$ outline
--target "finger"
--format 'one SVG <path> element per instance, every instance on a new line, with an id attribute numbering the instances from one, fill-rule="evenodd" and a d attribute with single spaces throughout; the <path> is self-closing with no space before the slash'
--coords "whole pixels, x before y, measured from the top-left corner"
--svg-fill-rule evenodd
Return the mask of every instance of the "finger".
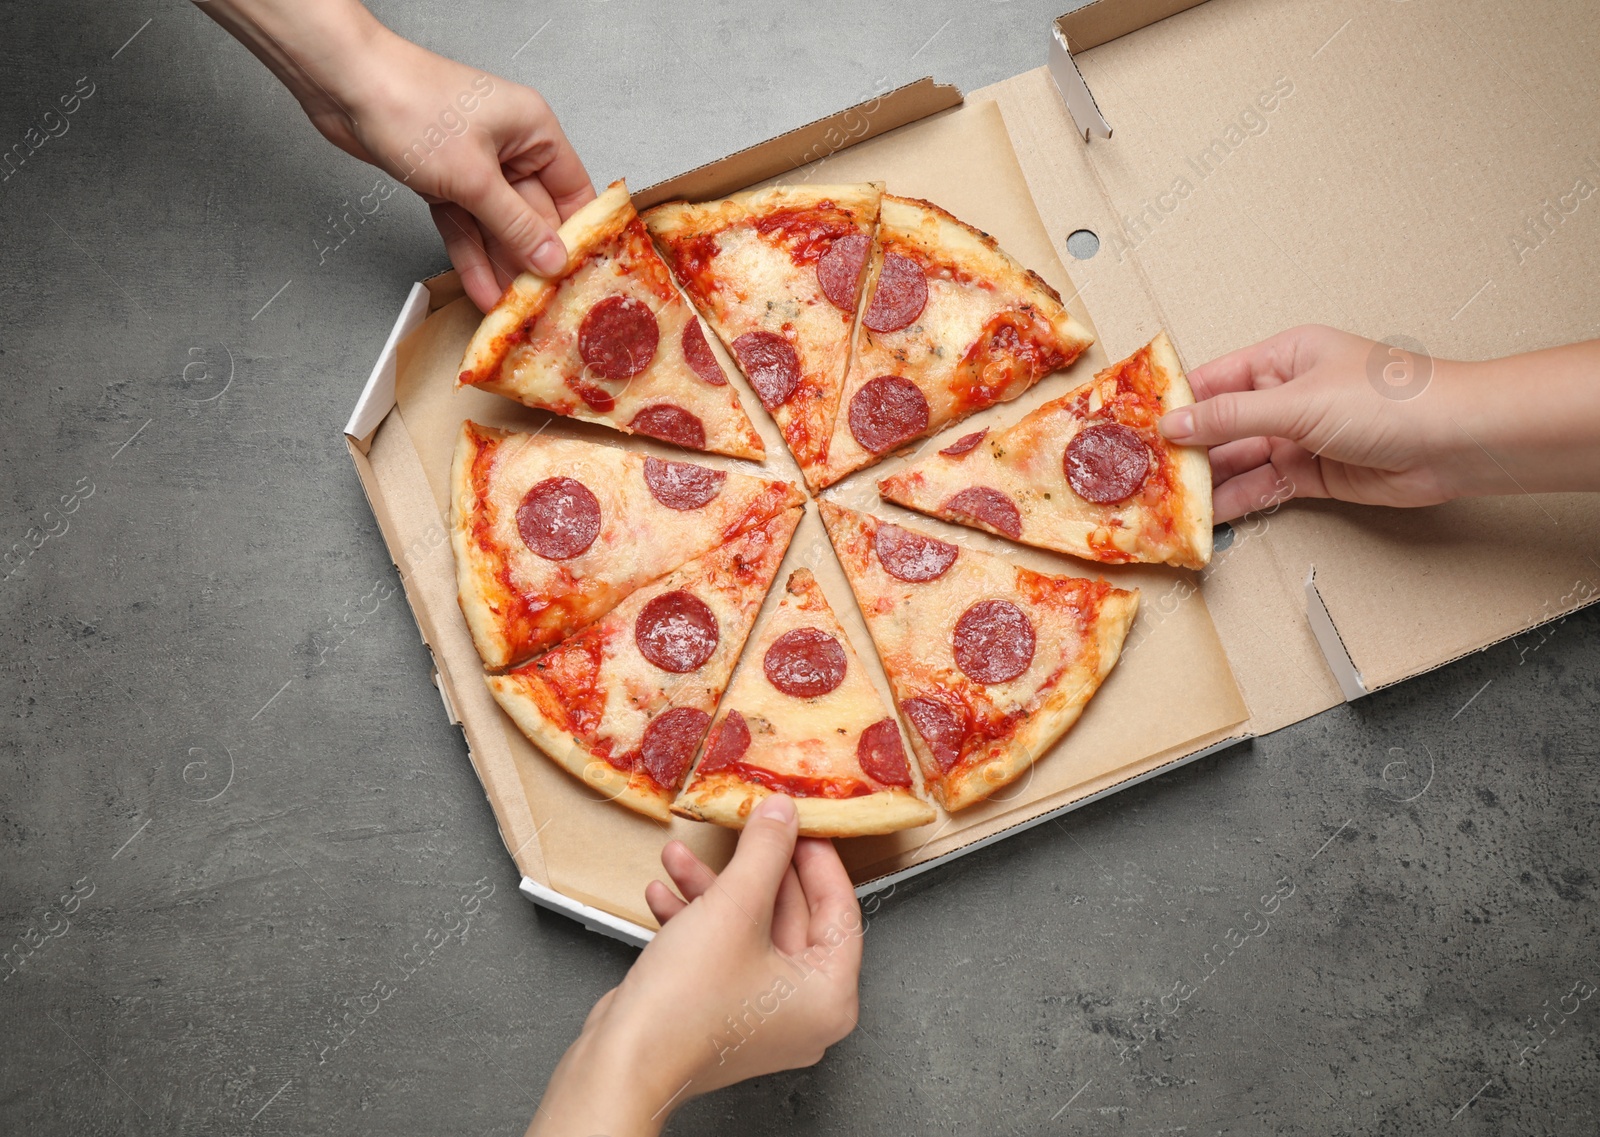
<path id="1" fill-rule="evenodd" d="M 1271 441 L 1263 436 L 1236 441 L 1211 448 L 1209 456 L 1213 484 L 1218 485 L 1238 475 L 1270 462 L 1271 458 Z"/>
<path id="2" fill-rule="evenodd" d="M 537 176 L 512 179 L 510 184 L 536 212 L 553 226 L 559 227 L 562 218 L 548 190 Z"/>
<path id="3" fill-rule="evenodd" d="M 671 919 L 688 906 L 686 902 L 673 894 L 667 886 L 658 880 L 652 880 L 646 885 L 645 894 L 647 905 L 658 922 L 664 926 Z"/>
<path id="4" fill-rule="evenodd" d="M 1265 389 L 1216 394 L 1204 401 L 1169 412 L 1160 420 L 1159 427 L 1163 435 L 1177 444 L 1213 446 L 1258 436 L 1301 438 L 1310 427 L 1309 404 L 1301 392 L 1288 384 Z"/>
<path id="5" fill-rule="evenodd" d="M 1213 492 L 1214 521 L 1218 523 L 1231 521 L 1296 497 L 1325 497 L 1319 478 L 1314 476 L 1315 459 L 1310 459 L 1312 469 L 1308 471 L 1292 467 L 1286 468 L 1283 462 L 1264 465 L 1238 475 L 1216 486 Z"/>
<path id="6" fill-rule="evenodd" d="M 859 959 L 860 947 L 861 915 L 853 884 L 832 842 L 824 839 L 803 839 L 795 851 L 794 861 L 800 883 L 805 892 L 810 914 L 808 938 L 813 943 L 835 940 L 841 932 L 849 941 L 855 941 L 854 956 Z"/>
<path id="7" fill-rule="evenodd" d="M 672 841 L 662 850 L 661 859 L 664 867 L 684 898 L 691 902 L 696 899 L 714 884 L 717 878 L 715 873 L 680 841 Z"/>
<path id="8" fill-rule="evenodd" d="M 1219 394 L 1263 388 L 1289 381 L 1295 374 L 1293 366 L 1304 329 L 1294 328 L 1226 354 L 1188 372 L 1186 377 L 1197 400 L 1206 400 Z"/>
<path id="9" fill-rule="evenodd" d="M 513 268 L 526 266 L 548 277 L 558 276 L 567 263 L 567 252 L 551 223 L 540 216 L 506 180 L 497 166 L 490 176 L 457 197 L 457 201 L 473 215 L 490 237 L 504 245 L 517 261 Z"/>
<path id="10" fill-rule="evenodd" d="M 448 256 L 458 273 L 465 291 L 479 309 L 486 312 L 493 307 L 503 293 L 504 284 L 497 280 L 476 221 L 461 206 L 445 203 L 430 206 L 430 214 L 444 242 Z"/>
<path id="11" fill-rule="evenodd" d="M 551 198 L 561 220 L 565 220 L 597 195 L 584 165 L 553 114 L 547 110 L 554 149 L 553 158 L 539 170 L 539 180 Z"/>
<path id="12" fill-rule="evenodd" d="M 773 944 L 781 951 L 788 953 L 797 953 L 804 950 L 808 943 L 809 911 L 807 899 L 792 863 L 780 884 L 774 911 L 772 933 Z"/>
<path id="13" fill-rule="evenodd" d="M 765 932 L 770 930 L 777 892 L 793 856 L 799 825 L 794 802 L 784 795 L 774 794 L 762 800 L 747 820 L 733 859 L 719 877 L 719 886 L 709 895 L 726 896 Z"/>

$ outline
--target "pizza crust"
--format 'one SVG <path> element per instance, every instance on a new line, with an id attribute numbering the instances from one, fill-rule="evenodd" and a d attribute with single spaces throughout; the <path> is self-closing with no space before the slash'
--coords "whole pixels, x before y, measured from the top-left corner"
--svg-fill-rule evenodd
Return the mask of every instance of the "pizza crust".
<path id="1" fill-rule="evenodd" d="M 670 820 L 671 792 L 658 787 L 644 775 L 622 771 L 589 754 L 569 735 L 553 726 L 561 709 L 549 710 L 541 706 L 533 688 L 506 676 L 486 675 L 485 680 L 492 695 L 526 737 L 553 761 L 596 792 L 637 812 L 663 822 Z"/>
<path id="2" fill-rule="evenodd" d="M 514 601 L 502 584 L 483 569 L 478 560 L 472 537 L 472 517 L 477 504 L 472 471 L 480 453 L 490 444 L 506 438 L 509 433 L 465 422 L 453 456 L 451 482 L 450 535 L 457 573 L 458 601 L 473 640 L 486 664 L 491 667 L 503 667 L 512 662 L 513 647 L 496 613 L 507 609 Z"/>
<path id="3" fill-rule="evenodd" d="M 927 824 L 936 819 L 934 808 L 906 790 L 885 790 L 853 798 L 793 797 L 799 819 L 800 835 L 815 837 L 853 837 L 886 834 Z M 738 829 L 743 827 L 754 806 L 775 791 L 743 781 L 731 773 L 717 772 L 696 778 L 695 783 L 671 805 L 673 814 Z"/>
<path id="4" fill-rule="evenodd" d="M 1210 563 L 1213 546 L 1213 491 L 1211 470 L 1207 448 L 1198 446 L 1173 446 L 1172 451 L 1175 481 L 1180 492 L 1176 522 L 1189 556 L 1182 566 L 1199 569 Z M 1160 368 L 1166 381 L 1162 399 L 1164 413 L 1195 403 L 1194 394 L 1168 336 L 1163 330 L 1149 344 L 1152 362 Z"/>
<path id="5" fill-rule="evenodd" d="M 550 278 L 531 272 L 523 272 L 516 277 L 480 324 L 469 342 L 456 383 L 457 388 L 481 384 L 497 373 L 507 353 L 509 337 L 527 320 L 538 315 L 553 296 L 560 278 Z M 578 261 L 587 250 L 614 238 L 635 213 L 624 183 L 619 180 L 567 219 L 557 231 L 568 251 L 570 263 Z"/>
<path id="6" fill-rule="evenodd" d="M 878 200 L 883 190 L 882 182 L 862 184 L 779 186 L 741 192 L 716 201 L 697 203 L 674 201 L 650 208 L 641 215 L 652 235 L 666 244 L 686 237 L 709 234 L 733 225 L 744 224 L 780 211 L 812 208 L 828 202 L 847 210 L 876 214 Z"/>
<path id="7" fill-rule="evenodd" d="M 935 783 L 935 793 L 944 809 L 954 812 L 980 802 L 1026 773 L 1040 757 L 1074 725 L 1120 657 L 1120 651 L 1137 612 L 1138 593 L 1112 593 L 1103 601 L 1092 644 L 1095 659 L 1079 681 L 1063 680 L 1002 750 L 984 760 L 974 762 Z"/>

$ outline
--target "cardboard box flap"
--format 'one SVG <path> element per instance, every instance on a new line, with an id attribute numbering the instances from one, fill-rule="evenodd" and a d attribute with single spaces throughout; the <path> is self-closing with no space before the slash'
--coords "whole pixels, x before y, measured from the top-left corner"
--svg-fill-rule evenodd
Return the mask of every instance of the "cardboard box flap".
<path id="1" fill-rule="evenodd" d="M 1074 269 L 1113 355 L 1165 325 L 1189 366 L 1303 321 L 1322 321 L 1377 339 L 1410 338 L 1440 357 L 1483 358 L 1593 337 L 1600 329 L 1589 281 L 1600 254 L 1600 161 L 1589 133 L 1600 118 L 1600 92 L 1590 80 L 1596 17 L 1593 6 L 1561 5 L 1533 21 L 1493 4 L 1353 6 L 1340 0 L 1284 5 L 1252 0 L 1114 4 L 1102 0 L 1056 22 L 1077 50 L 1074 60 L 1115 134 L 1064 154 L 1050 148 L 1063 129 L 1078 133 L 1058 108 L 1055 122 L 1036 105 L 1040 79 L 1024 75 L 997 86 L 1011 128 L 1039 139 L 1018 152 L 1053 238 L 1084 226 L 1101 236 L 1101 254 Z M 1241 555 L 1227 571 L 1207 573 L 1206 595 L 1260 732 L 1284 725 L 1281 716 L 1400 680 L 1555 617 L 1593 598 L 1596 499 L 1577 495 L 1528 497 L 1507 483 L 1508 496 L 1403 512 L 1296 503 L 1278 513 L 1258 541 L 1268 555 Z M 1264 666 L 1261 654 L 1283 651 L 1239 622 L 1288 607 L 1326 618 L 1328 655 L 1287 670 Z M 1392 395 L 1389 412 L 1406 414 L 1410 390 L 1383 391 L 1377 365 L 1373 396 Z"/>
<path id="2" fill-rule="evenodd" d="M 1072 53 L 1086 51 L 1200 4 L 1206 0 L 1095 0 L 1058 18 L 1054 29 L 1064 36 Z"/>
<path id="3" fill-rule="evenodd" d="M 925 77 L 856 105 L 634 193 L 633 201 L 639 211 L 673 199 L 700 201 L 724 197 L 759 182 L 783 175 L 794 175 L 793 180 L 814 180 L 819 164 L 838 151 L 962 103 L 962 94 L 956 86 L 935 83 L 931 77 Z"/>

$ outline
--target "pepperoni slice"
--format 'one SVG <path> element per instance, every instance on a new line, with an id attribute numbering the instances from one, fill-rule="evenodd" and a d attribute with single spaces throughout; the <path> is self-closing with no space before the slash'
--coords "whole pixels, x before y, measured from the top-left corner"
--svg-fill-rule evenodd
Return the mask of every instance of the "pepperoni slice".
<path id="1" fill-rule="evenodd" d="M 960 491 L 942 504 L 940 510 L 973 519 L 1013 539 L 1020 538 L 1022 530 L 1021 515 L 1014 501 L 1001 491 L 985 486 L 976 486 Z"/>
<path id="2" fill-rule="evenodd" d="M 930 697 L 917 697 L 904 701 L 902 709 L 929 748 L 941 772 L 947 772 L 955 766 L 960 756 L 960 748 L 965 736 L 965 730 L 961 720 L 943 703 Z"/>
<path id="3" fill-rule="evenodd" d="M 1074 437 L 1065 450 L 1063 464 L 1068 483 L 1079 496 L 1091 502 L 1107 504 L 1124 500 L 1137 491 L 1148 478 L 1151 468 L 1150 449 L 1132 429 L 1117 423 L 1100 423 L 1087 427 Z"/>
<path id="4" fill-rule="evenodd" d="M 963 436 L 950 445 L 940 450 L 940 454 L 945 456 L 956 457 L 963 455 L 971 451 L 981 442 L 988 432 L 988 427 Z"/>
<path id="5" fill-rule="evenodd" d="M 910 773 L 899 730 L 893 719 L 885 718 L 868 726 L 858 739 L 857 758 L 862 771 L 877 782 L 886 785 L 908 787 L 912 785 Z"/>
<path id="6" fill-rule="evenodd" d="M 587 406 L 594 410 L 603 413 L 613 410 L 615 406 L 615 400 L 611 394 L 599 387 L 579 379 L 569 380 L 569 384 Z"/>
<path id="7" fill-rule="evenodd" d="M 680 674 L 695 670 L 711 658 L 719 644 L 719 631 L 716 616 L 704 602 L 686 591 L 678 590 L 657 596 L 645 604 L 635 622 L 635 639 L 640 652 L 650 663 L 665 671 Z"/>
<path id="8" fill-rule="evenodd" d="M 642 372 L 652 360 L 658 343 L 659 329 L 654 313 L 643 303 L 635 298 L 613 295 L 602 299 L 589 310 L 579 327 L 579 353 L 585 364 L 599 377 L 610 380 L 628 379 Z"/>
<path id="9" fill-rule="evenodd" d="M 952 638 L 955 661 L 963 673 L 976 682 L 988 685 L 1008 682 L 1024 673 L 1033 660 L 1036 640 L 1033 626 L 1024 612 L 1011 602 L 1003 600 L 984 600 L 971 605 L 957 621 Z"/>
<path id="10" fill-rule="evenodd" d="M 870 247 L 869 236 L 859 233 L 850 233 L 836 240 L 817 261 L 818 282 L 825 296 L 835 307 L 853 314 L 856 310 L 861 275 Z"/>
<path id="11" fill-rule="evenodd" d="M 726 473 L 690 463 L 670 461 L 649 457 L 644 462 L 643 476 L 652 495 L 658 502 L 670 509 L 685 511 L 701 508 L 717 497 L 726 479 Z"/>
<path id="12" fill-rule="evenodd" d="M 922 312 L 928 297 L 927 279 L 923 268 L 909 257 L 891 253 L 885 257 L 872 298 L 861 320 L 872 331 L 883 333 L 899 330 L 911 324 Z"/>
<path id="13" fill-rule="evenodd" d="M 732 343 L 733 353 L 765 408 L 770 411 L 784 403 L 799 383 L 801 374 L 799 357 L 792 345 L 780 335 L 765 330 L 743 334 Z"/>
<path id="14" fill-rule="evenodd" d="M 725 386 L 727 382 L 726 376 L 707 341 L 698 319 L 691 317 L 684 327 L 681 339 L 681 347 L 685 360 L 698 377 L 714 386 Z"/>
<path id="15" fill-rule="evenodd" d="M 879 523 L 873 539 L 875 552 L 881 564 L 891 576 L 908 583 L 921 583 L 936 579 L 944 574 L 957 559 L 960 550 L 955 545 L 887 523 Z"/>
<path id="16" fill-rule="evenodd" d="M 641 761 L 646 771 L 659 786 L 669 789 L 676 789 L 711 721 L 707 712 L 691 707 L 679 707 L 670 709 L 652 719 L 644 733 L 641 746 Z"/>
<path id="17" fill-rule="evenodd" d="M 920 388 L 907 379 L 892 375 L 884 375 L 873 379 L 862 386 L 852 398 L 849 410 L 849 424 L 852 435 L 864 448 L 874 453 L 884 453 L 924 432 L 928 426 L 930 413 L 927 400 Z"/>
<path id="18" fill-rule="evenodd" d="M 662 403 L 649 406 L 640 410 L 629 423 L 630 427 L 639 433 L 673 443 L 688 449 L 704 449 L 706 442 L 705 429 L 701 418 L 682 408 L 671 404 Z"/>
<path id="19" fill-rule="evenodd" d="M 705 755 L 700 767 L 701 773 L 710 773 L 738 762 L 747 752 L 751 742 L 751 736 L 747 723 L 740 712 L 732 709 L 713 731 L 707 744 Z"/>
<path id="20" fill-rule="evenodd" d="M 767 650 L 763 663 L 767 680 L 780 691 L 797 698 L 810 698 L 826 694 L 837 688 L 846 676 L 847 659 L 844 649 L 833 635 L 818 628 L 796 628 L 779 637 Z"/>
<path id="21" fill-rule="evenodd" d="M 553 477 L 539 482 L 527 491 L 517 510 L 516 519 L 519 534 L 529 550 L 546 559 L 563 560 L 578 556 L 590 547 L 601 529 L 601 509 L 595 495 L 582 483 L 567 477 Z"/>

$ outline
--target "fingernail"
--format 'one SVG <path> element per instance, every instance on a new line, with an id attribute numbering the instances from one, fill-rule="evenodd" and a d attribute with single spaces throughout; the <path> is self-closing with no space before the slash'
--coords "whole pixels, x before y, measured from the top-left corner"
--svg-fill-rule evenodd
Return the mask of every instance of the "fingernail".
<path id="1" fill-rule="evenodd" d="M 796 818 L 796 810 L 793 801 L 785 795 L 772 794 L 759 803 L 753 813 L 754 817 L 772 819 L 787 824 Z"/>
<path id="2" fill-rule="evenodd" d="M 533 251 L 530 259 L 534 268 L 545 276 L 553 276 L 558 274 L 566 267 L 567 253 L 562 243 L 558 238 L 551 237 L 539 244 Z"/>
<path id="3" fill-rule="evenodd" d="M 1159 421 L 1159 430 L 1169 439 L 1179 442 L 1193 434 L 1194 429 L 1193 412 L 1186 408 L 1181 408 L 1167 414 Z"/>

